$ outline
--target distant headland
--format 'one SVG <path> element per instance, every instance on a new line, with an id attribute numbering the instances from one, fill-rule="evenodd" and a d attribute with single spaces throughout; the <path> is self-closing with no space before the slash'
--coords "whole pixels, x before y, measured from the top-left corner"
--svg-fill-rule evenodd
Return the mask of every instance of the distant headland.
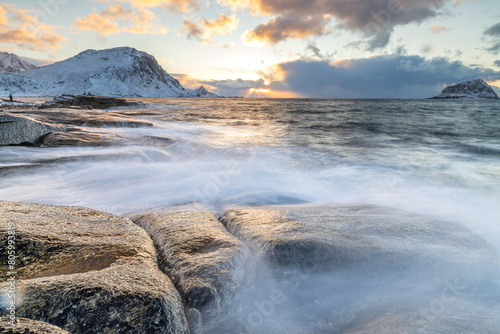
<path id="1" fill-rule="evenodd" d="M 493 99 L 498 100 L 499 98 L 491 86 L 486 83 L 483 79 L 474 79 L 476 80 L 467 81 L 452 85 L 445 88 L 440 95 L 432 98 L 433 99 Z"/>

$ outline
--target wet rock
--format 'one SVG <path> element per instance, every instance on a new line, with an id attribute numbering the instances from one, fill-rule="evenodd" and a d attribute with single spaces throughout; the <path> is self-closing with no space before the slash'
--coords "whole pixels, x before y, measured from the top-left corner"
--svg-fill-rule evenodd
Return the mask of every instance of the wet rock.
<path id="1" fill-rule="evenodd" d="M 155 210 L 154 213 L 133 215 L 132 220 L 147 231 L 153 239 L 159 251 L 161 269 L 170 276 L 183 297 L 186 309 L 188 313 L 192 330 L 199 333 L 202 326 L 205 331 L 215 327 L 222 321 L 235 302 L 244 285 L 245 267 L 249 259 L 250 252 L 245 245 L 229 234 L 211 212 L 198 211 L 188 206 L 162 210 Z"/>
<path id="2" fill-rule="evenodd" d="M 397 305 L 385 310 L 372 310 L 362 314 L 350 325 L 345 327 L 341 332 L 347 334 L 379 333 L 384 334 L 417 333 L 427 334 L 468 333 L 497 334 L 500 323 L 500 306 L 479 305 L 453 295 L 429 301 L 427 305 Z"/>
<path id="3" fill-rule="evenodd" d="M 15 116 L 8 114 L 0 114 L 0 145 L 32 145 L 36 143 L 40 137 L 53 132 L 64 131 L 61 127 L 54 126 L 51 124 L 34 120 L 29 118 Z"/>
<path id="4" fill-rule="evenodd" d="M 166 137 L 152 136 L 125 135 L 101 132 L 93 132 L 86 130 L 79 130 L 75 129 L 75 131 L 59 132 L 49 134 L 43 137 L 41 141 L 42 144 L 49 147 L 68 146 L 105 146 L 129 144 L 130 145 L 143 145 L 166 146 L 173 144 L 175 140 Z"/>
<path id="5" fill-rule="evenodd" d="M 63 95 L 58 97 L 55 97 L 53 101 L 49 101 L 44 105 L 56 104 L 64 106 L 90 106 L 96 109 L 105 109 L 115 107 L 132 106 L 136 106 L 140 104 L 136 102 L 128 102 L 127 99 L 102 96 L 84 95 Z"/>
<path id="6" fill-rule="evenodd" d="M 96 127 L 101 127 L 105 126 L 112 127 L 130 127 L 134 128 L 139 127 L 153 127 L 152 123 L 141 119 L 128 116 L 115 112 L 92 110 L 63 109 L 57 108 L 56 109 L 38 110 L 26 110 L 12 111 L 11 115 L 21 115 L 24 117 L 29 117 L 40 122 L 44 122 L 56 124 L 61 124 L 77 126 Z"/>
<path id="7" fill-rule="evenodd" d="M 168 277 L 157 268 L 154 244 L 145 231 L 127 219 L 83 208 L 8 202 L 0 202 L 1 273 L 2 280 L 9 276 L 9 272 L 16 271 L 16 290 L 18 294 L 18 316 L 47 322 L 74 333 L 115 333 L 122 332 L 187 333 L 188 331 L 181 298 Z M 15 233 L 16 268 L 8 268 L 8 235 Z M 8 282 L 0 285 L 0 291 L 4 296 L 9 287 Z"/>
<path id="8" fill-rule="evenodd" d="M 255 256 L 264 260 L 250 271 L 253 277 L 246 277 L 254 283 L 241 297 L 242 303 L 232 317 L 233 323 L 228 322 L 228 328 L 241 328 L 233 332 L 260 333 L 436 333 L 493 333 L 498 326 L 500 289 L 489 284 L 500 276 L 498 258 L 493 248 L 484 240 L 459 224 L 381 207 L 361 205 L 320 207 L 254 207 L 229 210 L 221 219 L 228 231 L 247 244 Z M 427 323 L 413 322 L 417 316 L 426 317 Z"/>
<path id="9" fill-rule="evenodd" d="M 221 218 L 228 231 L 252 247 L 255 252 L 262 252 L 265 259 L 273 267 L 296 267 L 308 272 L 354 270 L 361 275 L 367 271 L 371 273 L 382 272 L 405 271 L 425 275 L 438 274 L 452 267 L 458 273 L 468 273 L 489 268 L 498 261 L 495 251 L 486 241 L 459 224 L 437 220 L 431 217 L 415 215 L 382 207 L 353 205 L 349 206 L 272 208 L 249 208 L 230 210 Z"/>
<path id="10" fill-rule="evenodd" d="M 12 319 L 5 317 L 0 317 L 0 333 L 5 334 L 70 334 L 70 333 L 58 327 L 51 325 L 47 323 L 30 319 L 24 318 L 16 318 L 12 326 L 8 324 Z"/>

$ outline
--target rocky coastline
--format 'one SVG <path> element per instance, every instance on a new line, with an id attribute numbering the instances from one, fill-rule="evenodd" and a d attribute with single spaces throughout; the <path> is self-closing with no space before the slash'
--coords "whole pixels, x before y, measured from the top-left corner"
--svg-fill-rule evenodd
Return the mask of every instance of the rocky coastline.
<path id="1" fill-rule="evenodd" d="M 301 280 L 322 280 L 326 277 L 340 277 L 349 271 L 349 283 L 363 282 L 368 275 L 372 285 L 365 291 L 351 294 L 344 310 L 323 309 L 318 305 L 317 313 L 296 315 L 284 314 L 297 333 L 306 333 L 312 325 L 316 332 L 348 328 L 343 333 L 379 332 L 384 333 L 412 332 L 420 328 L 418 322 L 404 322 L 390 308 L 370 307 L 374 294 L 381 299 L 388 284 L 402 293 L 409 281 L 416 284 L 435 279 L 455 279 L 481 290 L 490 283 L 483 278 L 497 276 L 498 258 L 493 248 L 478 236 L 458 224 L 381 207 L 362 205 L 337 205 L 317 207 L 247 207 L 230 209 L 219 217 L 195 204 L 157 209 L 119 217 L 85 208 L 0 201 L 0 213 L 2 282 L 0 288 L 5 303 L 12 283 L 7 279 L 15 270 L 16 319 L 26 327 L 34 329 L 43 322 L 72 333 L 124 333 L 128 332 L 181 333 L 260 333 L 259 328 L 274 328 L 276 333 L 287 332 L 261 313 L 251 312 L 245 295 L 256 294 L 263 300 L 255 305 L 278 308 L 285 300 L 300 311 L 300 303 L 311 291 L 301 291 Z M 446 314 L 426 324 L 431 328 L 450 331 L 459 326 L 467 326 L 485 333 L 492 333 L 500 310 L 475 305 L 473 296 L 459 296 Z M 251 277 L 262 274 L 257 267 L 260 262 L 269 270 L 260 280 L 270 273 L 279 289 L 267 293 L 268 286 L 262 286 L 260 291 L 252 292 Z M 15 231 L 16 268 L 8 268 L 8 231 Z M 405 318 L 418 317 L 420 300 L 405 304 Z M 336 298 L 335 293 L 324 291 L 315 297 Z M 472 319 L 466 313 L 487 315 L 487 319 Z M 293 290 L 289 278 L 280 277 L 284 272 L 295 277 Z M 398 323 L 394 330 L 385 329 L 385 322 Z M 5 321 L 0 325 L 4 332 L 12 327 Z M 5 307 L 1 315 L 8 321 L 9 311 Z M 467 322 L 455 320 L 466 316 Z"/>
<path id="2" fill-rule="evenodd" d="M 498 306 L 489 307 L 477 299 L 478 295 L 494 304 L 500 297 L 500 261 L 494 248 L 473 232 L 457 223 L 383 207 L 362 204 L 311 206 L 304 205 L 284 206 L 227 207 L 218 213 L 197 203 L 132 212 L 121 217 L 87 208 L 0 201 L 0 299 L 0 333 L 270 333 L 447 333 L 458 332 L 497 333 L 500 314 Z M 121 128 L 152 127 L 154 122 L 139 118 L 134 109 L 92 110 L 74 98 L 53 108 L 14 108 L 0 112 L 0 145 L 55 146 L 97 146 L 122 145 L 138 140 L 151 141 L 160 146 L 172 144 L 176 139 L 162 137 L 120 136 L 120 134 L 100 131 L 100 127 Z M 437 316 L 431 312 L 436 301 L 446 304 Z M 106 100 L 111 107 L 129 102 Z M 408 292 L 414 289 L 420 290 L 415 296 Z"/>

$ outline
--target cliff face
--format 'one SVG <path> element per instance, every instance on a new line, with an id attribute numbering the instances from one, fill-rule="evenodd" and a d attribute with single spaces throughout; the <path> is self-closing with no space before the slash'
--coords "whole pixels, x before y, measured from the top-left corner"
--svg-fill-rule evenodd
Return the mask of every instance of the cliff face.
<path id="1" fill-rule="evenodd" d="M 463 82 L 449 86 L 444 89 L 441 94 L 432 99 L 499 99 L 499 98 L 493 89 L 484 80 L 480 79 L 475 79 L 475 80 Z"/>

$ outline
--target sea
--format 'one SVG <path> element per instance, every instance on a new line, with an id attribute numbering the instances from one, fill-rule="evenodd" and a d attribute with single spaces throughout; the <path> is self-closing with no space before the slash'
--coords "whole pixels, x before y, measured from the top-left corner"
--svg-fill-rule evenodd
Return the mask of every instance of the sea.
<path id="1" fill-rule="evenodd" d="M 91 131 L 144 138 L 117 145 L 104 147 L 32 147 L 14 146 L 0 147 L 0 200 L 88 207 L 118 215 L 126 215 L 142 210 L 195 202 L 202 203 L 216 214 L 221 214 L 228 208 L 235 206 L 349 204 L 374 204 L 461 223 L 485 239 L 500 253 L 500 102 L 483 100 L 285 99 L 145 99 L 146 105 L 118 110 L 152 122 L 153 128 L 102 127 Z M 354 273 L 347 273 L 348 280 L 342 281 L 329 274 L 301 277 L 300 296 L 289 296 L 287 303 L 273 310 L 272 322 L 249 332 L 257 333 L 342 333 L 338 326 L 349 322 L 358 309 L 381 309 L 378 301 L 368 305 L 358 303 L 367 288 L 374 284 L 370 275 L 352 280 Z M 418 303 L 429 321 L 440 328 L 420 328 L 426 333 L 473 332 L 485 324 L 483 333 L 495 333 L 500 325 L 500 276 L 486 290 L 472 294 L 476 301 L 475 307 L 463 305 L 446 295 L 447 287 L 464 288 L 441 279 L 420 284 L 437 292 L 424 301 Z M 422 292 L 409 281 L 403 289 L 385 288 L 382 299 L 396 308 L 394 318 L 399 319 L 396 305 L 404 298 L 414 301 L 422 297 Z M 244 297 L 238 314 L 271 314 L 269 309 L 260 310 L 264 302 L 250 292 Z M 308 329 L 300 332 L 290 320 L 297 314 L 320 318 Z M 264 273 L 253 283 L 263 291 L 276 283 L 276 271 L 269 275 Z M 332 326 L 326 319 L 342 319 Z M 322 317 L 321 313 L 329 310 L 333 315 Z M 447 315 L 447 321 L 434 320 Z M 403 311 L 400 324 L 406 323 Z M 170 142 L 153 138 L 171 138 Z M 454 309 L 464 307 L 457 315 Z"/>
<path id="2" fill-rule="evenodd" d="M 101 128 L 97 131 L 134 135 L 166 137 L 175 141 L 172 145 L 156 146 L 147 141 L 108 147 L 0 147 L 0 200 L 83 206 L 120 215 L 149 208 L 193 202 L 203 202 L 219 212 L 232 205 L 304 204 L 354 203 L 381 205 L 458 221 L 471 228 L 500 250 L 500 102 L 486 100 L 285 99 L 145 99 L 146 105 L 132 110 L 141 118 L 152 121 L 154 128 Z"/>

